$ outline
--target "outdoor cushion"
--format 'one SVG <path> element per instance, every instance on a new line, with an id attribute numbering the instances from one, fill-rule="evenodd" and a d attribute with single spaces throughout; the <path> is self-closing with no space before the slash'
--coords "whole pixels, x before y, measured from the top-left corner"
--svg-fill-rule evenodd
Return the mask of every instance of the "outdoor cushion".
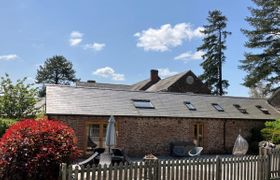
<path id="1" fill-rule="evenodd" d="M 195 145 L 191 142 L 182 141 L 178 141 L 176 142 L 171 142 L 170 145 L 170 155 L 173 156 L 177 156 L 181 157 L 189 155 L 187 154 L 189 150 L 193 148 Z"/>
<path id="2" fill-rule="evenodd" d="M 173 154 L 174 156 L 178 156 L 182 157 L 187 155 L 187 152 L 185 146 L 174 146 L 173 149 Z"/>

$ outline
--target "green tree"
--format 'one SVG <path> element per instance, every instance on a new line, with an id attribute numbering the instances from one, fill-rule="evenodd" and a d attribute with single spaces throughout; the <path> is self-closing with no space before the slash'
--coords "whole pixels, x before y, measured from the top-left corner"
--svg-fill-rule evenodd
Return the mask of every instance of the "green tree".
<path id="1" fill-rule="evenodd" d="M 208 23 L 207 25 L 204 25 L 204 30 L 200 31 L 206 36 L 203 38 L 203 44 L 196 50 L 206 52 L 202 57 L 204 61 L 200 64 L 204 70 L 204 73 L 199 77 L 206 82 L 214 95 L 221 95 L 226 94 L 225 90 L 229 85 L 228 81 L 222 78 L 222 65 L 225 61 L 225 56 L 223 51 L 226 49 L 226 44 L 225 46 L 227 35 L 232 34 L 225 30 L 227 24 L 227 18 L 222 15 L 221 11 L 217 10 L 209 11 L 209 15 L 207 19 Z"/>
<path id="2" fill-rule="evenodd" d="M 247 36 L 248 40 L 245 44 L 246 48 L 255 49 L 255 52 L 245 52 L 245 59 L 241 61 L 242 65 L 239 67 L 244 70 L 248 73 L 244 80 L 245 80 L 244 85 L 249 88 L 254 87 L 261 81 L 265 83 L 265 89 L 264 93 L 265 95 L 274 91 L 276 87 L 280 85 L 280 0 L 251 0 L 256 4 L 256 8 L 248 7 L 252 17 L 247 17 L 246 20 L 252 27 L 252 28 L 248 30 L 242 29 L 241 31 Z"/>
<path id="3" fill-rule="evenodd" d="M 65 57 L 61 56 L 54 56 L 51 58 L 46 59 L 46 60 L 42 66 L 41 64 L 38 70 L 37 68 L 36 83 L 41 84 L 43 84 L 42 90 L 40 92 L 39 96 L 44 96 L 45 94 L 45 84 L 62 84 L 67 85 L 77 80 L 75 76 L 75 71 L 71 62 L 66 59 Z"/>
<path id="4" fill-rule="evenodd" d="M 271 141 L 276 144 L 280 144 L 280 119 L 279 119 L 275 121 L 269 121 L 265 123 L 265 128 L 261 130 L 262 135 L 263 135 L 266 140 Z"/>
<path id="5" fill-rule="evenodd" d="M 35 106 L 36 102 L 37 89 L 32 87 L 32 84 L 25 84 L 26 77 L 19 81 L 18 79 L 15 85 L 6 73 L 5 77 L 1 77 L 0 82 L 0 90 L 1 94 L 0 99 L 0 117 L 9 118 L 16 118 L 16 119 L 35 116 L 36 112 Z"/>
<path id="6" fill-rule="evenodd" d="M 272 94 L 266 95 L 265 91 L 265 87 L 263 83 L 262 82 L 258 82 L 255 87 L 250 87 L 249 92 L 249 96 L 255 98 L 267 98 Z"/>

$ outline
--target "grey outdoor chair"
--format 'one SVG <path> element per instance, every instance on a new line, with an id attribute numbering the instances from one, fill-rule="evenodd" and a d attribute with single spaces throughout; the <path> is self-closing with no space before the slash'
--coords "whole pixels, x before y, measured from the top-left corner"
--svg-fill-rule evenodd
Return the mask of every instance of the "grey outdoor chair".
<path id="1" fill-rule="evenodd" d="M 109 152 L 105 152 L 100 155 L 100 159 L 99 163 L 102 167 L 103 166 L 106 164 L 106 165 L 110 165 L 112 160 L 111 154 Z"/>
<path id="2" fill-rule="evenodd" d="M 188 153 L 188 155 L 192 157 L 197 156 L 199 156 L 201 153 L 203 149 L 203 147 L 195 147 L 191 149 Z"/>

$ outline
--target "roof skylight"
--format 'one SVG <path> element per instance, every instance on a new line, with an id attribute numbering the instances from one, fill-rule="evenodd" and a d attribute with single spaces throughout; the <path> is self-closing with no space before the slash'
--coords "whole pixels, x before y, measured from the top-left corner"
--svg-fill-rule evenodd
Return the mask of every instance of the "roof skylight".
<path id="1" fill-rule="evenodd" d="M 196 108 L 195 107 L 191 102 L 187 101 L 183 103 L 186 105 L 188 109 L 192 111 L 196 111 Z"/>
<path id="2" fill-rule="evenodd" d="M 131 100 L 133 101 L 135 107 L 138 108 L 150 109 L 154 109 L 155 108 L 151 102 L 150 100 L 136 99 Z"/>
<path id="3" fill-rule="evenodd" d="M 216 103 L 212 103 L 212 105 L 216 110 L 220 112 L 224 112 L 224 110 L 220 105 Z"/>
<path id="4" fill-rule="evenodd" d="M 267 110 L 269 109 L 264 108 L 260 105 L 256 105 L 257 108 L 265 114 L 269 114 L 271 113 Z"/>
<path id="5" fill-rule="evenodd" d="M 248 114 L 247 110 L 244 108 L 240 108 L 242 107 L 238 104 L 233 104 L 234 108 L 235 106 L 237 110 L 238 109 L 241 113 L 246 114 Z"/>

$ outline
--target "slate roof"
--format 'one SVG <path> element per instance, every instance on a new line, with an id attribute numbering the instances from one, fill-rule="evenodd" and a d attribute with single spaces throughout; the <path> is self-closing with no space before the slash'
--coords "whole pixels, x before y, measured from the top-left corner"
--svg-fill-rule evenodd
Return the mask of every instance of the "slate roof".
<path id="1" fill-rule="evenodd" d="M 147 91 L 164 91 L 166 90 L 179 79 L 187 73 L 188 72 L 184 72 L 177 74 L 173 76 L 171 76 L 161 80 L 146 90 Z"/>
<path id="2" fill-rule="evenodd" d="M 138 116 L 161 117 L 176 117 L 199 118 L 219 118 L 242 119 L 259 119 L 268 120 L 278 118 L 280 117 L 280 113 L 270 105 L 269 105 L 265 99 L 257 99 L 237 97 L 222 97 L 206 95 L 200 95 L 181 93 L 154 92 L 136 91 L 118 90 L 94 88 L 76 87 L 53 85 L 48 85 L 46 91 L 46 114 L 79 115 L 87 115 L 102 116 L 106 115 L 127 116 Z M 140 109 L 134 107 L 132 99 L 141 99 L 150 100 L 156 109 Z M 183 101 L 189 101 L 196 107 L 197 111 L 191 111 L 184 105 Z M 217 103 L 224 108 L 225 112 L 219 112 L 212 107 L 211 103 Z M 242 108 L 246 108 L 249 114 L 243 114 L 232 105 L 234 104 L 239 104 Z M 268 110 L 270 113 L 269 115 L 265 114 L 255 107 L 256 105 L 260 105 Z"/>
<path id="3" fill-rule="evenodd" d="M 279 87 L 268 100 L 269 103 L 275 107 L 279 109 L 280 112 L 280 87 Z"/>
<path id="4" fill-rule="evenodd" d="M 120 84 L 103 83 L 89 82 L 76 82 L 76 86 L 87 87 L 93 87 L 102 88 L 117 89 L 122 89 L 127 90 L 131 88 L 131 86 L 130 85 Z"/>
<path id="5" fill-rule="evenodd" d="M 140 90 L 150 82 L 150 79 L 146 79 L 146 80 L 141 81 L 132 85 L 131 86 L 130 90 Z"/>

